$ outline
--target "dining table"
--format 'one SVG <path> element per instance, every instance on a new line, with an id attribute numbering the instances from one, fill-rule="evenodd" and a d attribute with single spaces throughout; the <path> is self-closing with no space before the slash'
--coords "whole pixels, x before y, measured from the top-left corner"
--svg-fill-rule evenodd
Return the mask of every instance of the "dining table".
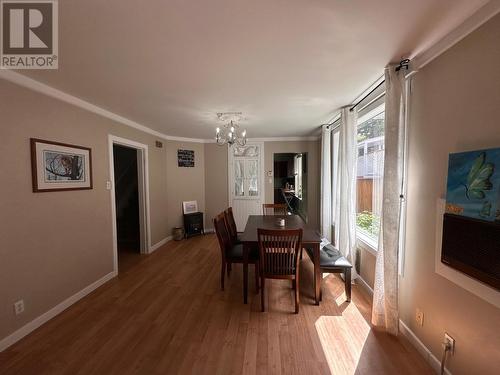
<path id="1" fill-rule="evenodd" d="M 243 245 L 243 295 L 244 303 L 247 304 L 248 296 L 248 261 L 250 250 L 258 246 L 258 237 L 257 230 L 258 228 L 275 230 L 280 229 L 286 230 L 293 229 L 303 229 L 302 242 L 303 247 L 308 247 L 312 249 L 314 269 L 314 293 L 316 305 L 319 305 L 320 299 L 321 274 L 320 261 L 320 245 L 322 239 L 318 229 L 308 224 L 298 215 L 249 215 L 244 231 L 239 237 L 240 240 Z M 283 218 L 285 222 L 285 226 L 280 226 L 277 219 Z"/>

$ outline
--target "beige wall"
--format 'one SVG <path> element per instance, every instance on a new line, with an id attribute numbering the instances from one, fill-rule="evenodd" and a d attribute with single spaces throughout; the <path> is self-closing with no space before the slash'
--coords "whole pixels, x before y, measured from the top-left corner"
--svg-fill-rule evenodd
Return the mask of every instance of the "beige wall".
<path id="1" fill-rule="evenodd" d="M 176 226 L 183 226 L 182 213 L 182 201 L 197 200 L 199 211 L 205 212 L 205 179 L 204 144 L 200 143 L 181 142 L 167 141 L 167 165 L 164 172 L 167 177 L 167 198 L 168 232 L 170 233 L 172 228 Z M 177 153 L 178 149 L 183 149 L 194 150 L 195 158 L 195 167 L 178 167 Z"/>
<path id="2" fill-rule="evenodd" d="M 206 165 L 205 172 L 205 188 L 206 206 L 205 210 L 206 224 L 206 228 L 213 228 L 212 219 L 223 210 L 227 208 L 228 204 L 228 154 L 227 147 L 212 143 L 210 144 L 205 144 L 205 161 Z"/>
<path id="3" fill-rule="evenodd" d="M 400 292 L 401 318 L 433 353 L 439 359 L 445 330 L 456 339 L 456 354 L 448 361 L 453 374 L 489 374 L 498 373 L 500 366 L 500 310 L 434 272 L 436 209 L 437 200 L 445 195 L 448 153 L 494 147 L 500 147 L 500 73 L 498 66 L 500 59 L 500 16 L 497 16 L 418 72 L 412 83 L 411 116 L 409 135 L 408 213 L 405 270 Z M 423 328 L 417 325 L 414 319 L 416 307 L 423 309 L 425 315 Z"/>
<path id="4" fill-rule="evenodd" d="M 105 187 L 109 178 L 108 133 L 148 145 L 152 245 L 170 235 L 172 226 L 181 224 L 181 201 L 195 198 L 204 210 L 204 144 L 193 143 L 187 144 L 165 141 L 162 149 L 155 147 L 155 137 L 0 79 L 0 138 L 1 142 L 0 155 L 0 224 L 0 340 L 113 270 L 111 204 L 110 193 Z M 32 193 L 29 137 L 38 138 L 91 147 L 92 153 L 94 189 L 81 191 Z M 196 168 L 178 168 L 176 162 L 177 148 L 195 149 Z M 24 298 L 25 312 L 17 317 L 13 313 L 13 302 Z"/>
<path id="5" fill-rule="evenodd" d="M 265 202 L 274 202 L 274 179 L 267 177 L 267 171 L 273 171 L 274 167 L 274 153 L 308 153 L 308 187 L 309 191 L 308 214 L 311 225 L 318 226 L 319 220 L 319 141 L 269 141 L 264 143 L 264 170 L 261 172 L 264 174 L 265 194 Z M 205 161 L 206 165 L 205 172 L 206 220 L 210 220 L 217 214 L 223 210 L 228 206 L 228 191 L 227 168 L 228 156 L 226 147 L 221 147 L 215 144 L 205 144 Z M 207 221 L 207 229 L 213 226 Z"/>
<path id="6" fill-rule="evenodd" d="M 205 212 L 206 227 L 211 229 L 210 219 L 226 207 L 228 202 L 227 165 L 227 148 L 211 144 L 191 143 L 162 140 L 163 148 L 155 147 L 156 137 L 22 87 L 0 80 L 1 121 L 0 126 L 0 174 L 2 183 L 0 187 L 0 244 L 0 340 L 113 270 L 111 198 L 105 184 L 109 179 L 108 135 L 115 135 L 148 145 L 151 229 L 151 241 L 153 245 L 170 235 L 172 227 L 182 225 L 182 200 L 197 200 L 201 211 Z M 32 137 L 85 146 L 92 148 L 93 176 L 94 188 L 90 190 L 62 192 L 33 193 L 31 189 L 31 170 L 29 140 Z M 318 142 L 266 142 L 266 167 L 270 163 L 272 170 L 272 152 L 308 152 L 310 167 L 311 217 L 318 217 Z M 177 167 L 177 149 L 195 150 L 195 168 L 181 168 Z M 25 301 L 25 312 L 19 316 L 13 315 L 13 303 L 20 299 Z M 272 194 L 272 185 L 267 194 Z"/>
<path id="7" fill-rule="evenodd" d="M 456 354 L 447 361 L 452 374 L 497 374 L 500 362 L 500 310 L 477 296 L 435 273 L 436 206 L 438 199 L 445 197 L 448 153 L 500 146 L 500 70 L 490 65 L 492 61 L 500 62 L 500 16 L 497 16 L 419 71 L 412 80 L 411 115 L 409 126 L 408 203 L 407 230 L 404 276 L 400 278 L 400 317 L 437 358 L 441 359 L 444 331 L 450 333 L 456 339 Z M 373 288 L 375 257 L 367 251 L 361 250 L 361 276 Z M 424 311 L 424 323 L 422 327 L 415 323 L 415 314 L 417 307 Z"/>
<path id="8" fill-rule="evenodd" d="M 308 167 L 308 178 L 307 182 L 308 190 L 308 222 L 313 226 L 319 227 L 320 183 L 320 173 L 319 169 L 320 165 L 320 145 L 319 141 L 289 141 L 285 142 L 279 141 L 274 141 L 270 142 L 265 142 L 264 146 L 265 152 L 264 168 L 265 178 L 265 198 L 266 202 L 274 202 L 274 178 L 267 177 L 267 172 L 272 170 L 274 175 L 274 153 L 307 153 Z"/>

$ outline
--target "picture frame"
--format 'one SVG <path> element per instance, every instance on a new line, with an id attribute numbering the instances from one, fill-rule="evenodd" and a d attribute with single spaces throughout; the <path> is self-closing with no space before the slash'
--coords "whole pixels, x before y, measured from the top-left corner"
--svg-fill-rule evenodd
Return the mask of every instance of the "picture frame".
<path id="1" fill-rule="evenodd" d="M 448 174 L 446 198 L 446 213 L 486 221 L 500 223 L 500 148 L 491 148 L 493 149 L 476 150 L 449 154 Z"/>
<path id="2" fill-rule="evenodd" d="M 193 213 L 198 212 L 198 208 L 197 201 L 184 201 L 183 204 L 183 213 L 185 214 L 189 214 Z"/>
<path id="3" fill-rule="evenodd" d="M 177 153 L 178 157 L 178 167 L 185 167 L 190 168 L 195 167 L 195 155 L 194 150 L 192 150 L 178 149 Z"/>
<path id="4" fill-rule="evenodd" d="M 87 190 L 93 188 L 92 175 L 92 165 L 91 148 L 76 145 L 57 142 L 34 138 L 30 138 L 32 177 L 32 186 L 33 192 L 42 192 L 76 190 Z"/>

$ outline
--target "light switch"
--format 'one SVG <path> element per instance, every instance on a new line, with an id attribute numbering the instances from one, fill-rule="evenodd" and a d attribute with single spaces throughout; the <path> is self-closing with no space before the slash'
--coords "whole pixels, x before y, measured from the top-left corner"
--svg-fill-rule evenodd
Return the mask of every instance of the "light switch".
<path id="1" fill-rule="evenodd" d="M 111 186 L 112 186 L 110 181 L 106 181 L 106 188 L 107 190 L 111 190 Z"/>

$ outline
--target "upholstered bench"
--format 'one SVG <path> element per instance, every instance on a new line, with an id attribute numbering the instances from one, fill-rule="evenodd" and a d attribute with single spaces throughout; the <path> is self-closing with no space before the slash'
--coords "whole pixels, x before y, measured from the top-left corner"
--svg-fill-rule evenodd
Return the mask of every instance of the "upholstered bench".
<path id="1" fill-rule="evenodd" d="M 345 290 L 347 302 L 351 302 L 351 274 L 352 264 L 332 245 L 330 244 L 325 246 L 320 249 L 320 264 L 321 272 L 326 273 L 343 273 L 345 281 Z M 312 248 L 306 248 L 305 249 L 312 261 L 313 258 L 313 252 Z"/>

